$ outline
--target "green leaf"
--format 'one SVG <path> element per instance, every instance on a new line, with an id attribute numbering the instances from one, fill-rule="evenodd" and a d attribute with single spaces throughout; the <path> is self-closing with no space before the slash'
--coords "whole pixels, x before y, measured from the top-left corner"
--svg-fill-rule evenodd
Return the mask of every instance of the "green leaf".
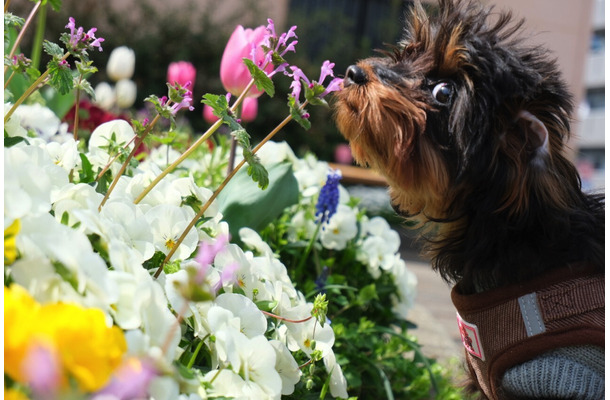
<path id="1" fill-rule="evenodd" d="M 49 84 L 54 88 L 61 94 L 64 95 L 68 93 L 73 87 L 73 77 L 72 72 L 70 69 L 60 65 L 57 60 L 53 59 L 48 64 L 48 68 L 50 72 Z"/>
<path id="2" fill-rule="evenodd" d="M 247 170 L 248 175 L 251 176 L 252 180 L 258 183 L 258 187 L 262 190 L 266 190 L 269 184 L 269 179 L 268 172 L 264 166 L 257 160 L 249 163 Z"/>
<path id="3" fill-rule="evenodd" d="M 305 130 L 309 130 L 311 127 L 311 122 L 306 118 L 304 118 L 305 113 L 303 109 L 301 111 L 299 102 L 293 97 L 289 95 L 288 105 L 290 110 L 290 114 L 294 120 L 302 126 Z"/>
<path id="4" fill-rule="evenodd" d="M 368 304 L 371 300 L 375 300 L 378 299 L 375 283 L 373 283 L 368 285 L 361 288 L 358 295 L 358 300 L 359 304 L 363 305 Z"/>
<path id="5" fill-rule="evenodd" d="M 93 170 L 92 165 L 88 159 L 85 154 L 78 152 L 81 160 L 81 169 L 79 172 L 79 179 L 81 183 L 90 183 L 95 180 L 95 176 Z"/>
<path id="6" fill-rule="evenodd" d="M 48 0 L 48 4 L 50 4 L 53 10 L 57 12 L 59 12 L 61 8 L 62 4 L 62 0 Z"/>
<path id="7" fill-rule="evenodd" d="M 275 93 L 275 88 L 272 80 L 268 77 L 266 73 L 262 70 L 251 60 L 247 58 L 242 58 L 254 80 L 255 85 L 259 91 L 263 91 L 271 97 L 273 97 Z"/>
<path id="8" fill-rule="evenodd" d="M 232 240 L 239 241 L 239 228 L 246 227 L 259 231 L 271 222 L 280 216 L 285 208 L 298 202 L 298 184 L 292 172 L 291 163 L 279 163 L 268 167 L 269 179 L 269 186 L 263 191 L 256 185 L 243 169 L 239 170 L 220 193 L 217 199 L 221 212 L 228 223 Z"/>
<path id="9" fill-rule="evenodd" d="M 64 50 L 58 45 L 52 42 L 45 40 L 42 45 L 45 52 L 51 56 L 55 58 L 62 58 L 64 55 Z"/>
<path id="10" fill-rule="evenodd" d="M 4 140 L 4 147 L 6 148 L 11 147 L 21 142 L 25 142 L 26 144 L 30 144 L 29 143 L 26 138 L 18 136 L 12 137 L 6 137 L 5 135 Z"/>
<path id="11" fill-rule="evenodd" d="M 156 251 L 151 258 L 147 260 L 142 264 L 143 268 L 147 269 L 148 270 L 155 270 L 159 268 L 162 264 L 164 260 L 166 255 L 162 252 L 160 251 Z"/>

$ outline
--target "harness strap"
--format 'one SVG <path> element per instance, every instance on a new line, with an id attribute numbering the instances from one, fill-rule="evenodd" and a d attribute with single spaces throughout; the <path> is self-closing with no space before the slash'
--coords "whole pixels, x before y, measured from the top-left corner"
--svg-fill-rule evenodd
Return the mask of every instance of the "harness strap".
<path id="1" fill-rule="evenodd" d="M 465 348 L 469 367 L 476 377 L 481 390 L 491 399 L 498 399 L 498 382 L 508 368 L 532 359 L 552 349 L 569 346 L 590 344 L 604 347 L 605 342 L 604 327 L 604 301 L 605 275 L 590 267 L 570 266 L 526 282 L 472 295 L 461 295 L 455 286 L 450 294 L 457 310 L 458 324 Z"/>

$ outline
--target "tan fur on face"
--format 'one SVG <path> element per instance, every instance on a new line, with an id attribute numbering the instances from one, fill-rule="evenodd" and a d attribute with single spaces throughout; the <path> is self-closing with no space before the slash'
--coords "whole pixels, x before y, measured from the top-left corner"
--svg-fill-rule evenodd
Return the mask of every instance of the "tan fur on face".
<path id="1" fill-rule="evenodd" d="M 391 193 L 394 203 L 406 213 L 413 215 L 423 213 L 430 215 L 438 213 L 442 208 L 443 194 L 448 186 L 448 173 L 434 147 L 426 144 L 428 139 L 424 136 L 427 104 L 417 99 L 420 95 L 416 88 L 419 83 L 414 81 L 412 87 L 389 87 L 378 81 L 369 62 L 362 62 L 357 65 L 366 72 L 370 80 L 365 86 L 352 85 L 337 94 L 336 111 L 336 120 L 340 130 L 350 142 L 355 159 L 360 164 L 369 166 L 386 176 L 392 189 Z"/>

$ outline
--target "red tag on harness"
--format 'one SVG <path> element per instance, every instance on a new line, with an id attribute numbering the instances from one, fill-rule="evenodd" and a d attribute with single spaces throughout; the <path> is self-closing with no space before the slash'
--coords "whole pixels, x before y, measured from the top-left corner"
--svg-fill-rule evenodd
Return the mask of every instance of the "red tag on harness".
<path id="1" fill-rule="evenodd" d="M 484 361 L 485 361 L 483 350 L 480 339 L 480 335 L 477 326 L 469 323 L 463 320 L 457 312 L 457 321 L 463 344 L 467 351 L 472 355 Z"/>

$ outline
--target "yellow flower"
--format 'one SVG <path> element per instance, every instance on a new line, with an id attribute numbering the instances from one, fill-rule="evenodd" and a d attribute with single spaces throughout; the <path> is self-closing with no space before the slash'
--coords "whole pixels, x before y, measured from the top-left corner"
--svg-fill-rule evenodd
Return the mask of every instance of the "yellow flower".
<path id="1" fill-rule="evenodd" d="M 17 234 L 20 229 L 20 222 L 17 218 L 9 227 L 5 229 L 4 234 L 4 261 L 5 265 L 9 265 L 13 263 L 17 257 L 16 238 Z"/>
<path id="2" fill-rule="evenodd" d="M 127 347 L 122 330 L 115 326 L 107 327 L 104 314 L 101 310 L 92 308 L 87 309 L 75 304 L 60 303 L 41 305 L 35 302 L 22 287 L 14 284 L 5 289 L 4 297 L 5 309 L 5 373 L 18 382 L 27 383 L 22 368 L 23 360 L 31 346 L 42 341 L 51 346 L 58 355 L 64 374 L 74 378 L 81 391 L 92 392 L 101 389 L 109 380 L 113 371 L 119 366 Z"/>
<path id="3" fill-rule="evenodd" d="M 31 343 L 34 333 L 37 328 L 37 323 L 40 306 L 29 294 L 24 288 L 18 285 L 12 284 L 10 288 L 4 287 L 4 372 L 16 381 L 23 382 L 24 378 L 21 368 L 21 364 Z"/>
<path id="4" fill-rule="evenodd" d="M 113 371 L 118 367 L 127 348 L 123 333 L 118 327 L 114 326 L 107 328 L 103 311 L 96 309 L 86 309 L 73 304 L 59 304 L 44 305 L 42 311 L 43 317 L 41 321 L 55 339 L 60 358 L 64 367 L 77 381 L 80 389 L 89 392 L 99 390 L 108 382 Z"/>
<path id="5" fill-rule="evenodd" d="M 23 392 L 13 389 L 6 389 L 5 387 L 4 392 L 4 400 L 28 400 L 28 397 Z"/>

